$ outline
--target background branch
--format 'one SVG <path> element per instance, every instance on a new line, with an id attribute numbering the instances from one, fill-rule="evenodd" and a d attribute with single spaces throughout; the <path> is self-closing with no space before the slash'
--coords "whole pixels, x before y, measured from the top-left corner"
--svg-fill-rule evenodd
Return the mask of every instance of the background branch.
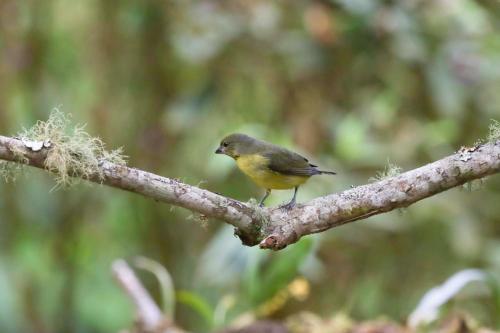
<path id="1" fill-rule="evenodd" d="M 180 333 L 185 332 L 178 329 L 173 326 L 173 318 L 169 318 L 163 314 L 158 306 L 135 274 L 132 268 L 128 265 L 126 261 L 122 259 L 116 259 L 112 265 L 112 271 L 115 279 L 126 294 L 134 304 L 137 318 L 136 327 L 134 332 L 139 333 Z"/>
<path id="2" fill-rule="evenodd" d="M 406 207 L 417 201 L 465 183 L 500 171 L 500 140 L 479 145 L 469 148 L 463 148 L 454 154 L 419 168 L 369 184 L 357 187 L 343 192 L 322 197 L 297 205 L 294 209 L 286 211 L 275 208 L 261 208 L 222 196 L 215 193 L 168 178 L 144 171 L 104 161 L 101 164 L 103 178 L 96 174 L 88 176 L 88 180 L 144 195 L 155 200 L 183 207 L 206 216 L 222 220 L 236 227 L 236 233 L 245 245 L 253 245 L 260 244 L 261 248 L 281 249 L 308 234 L 320 232 L 330 228 L 402 207 Z M 25 162 L 34 167 L 45 168 L 45 159 L 49 150 L 54 147 L 44 148 L 35 152 L 19 139 L 0 136 L 0 159 L 20 163 Z"/>
<path id="3" fill-rule="evenodd" d="M 159 308 L 146 290 L 133 271 L 124 260 L 120 259 L 115 261 L 112 265 L 113 276 L 114 276 L 116 280 L 135 305 L 137 318 L 139 323 L 138 325 L 143 327 L 145 331 L 154 331 L 163 321 L 163 316 Z"/>

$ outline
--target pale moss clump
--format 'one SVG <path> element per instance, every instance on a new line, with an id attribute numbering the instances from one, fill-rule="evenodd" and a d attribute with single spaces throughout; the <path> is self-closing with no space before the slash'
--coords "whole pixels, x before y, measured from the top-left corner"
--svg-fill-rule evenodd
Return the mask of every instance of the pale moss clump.
<path id="1" fill-rule="evenodd" d="M 388 165 L 384 168 L 384 171 L 380 171 L 376 173 L 375 177 L 372 177 L 368 180 L 373 181 L 378 181 L 393 177 L 398 175 L 402 173 L 402 168 L 388 161 Z"/>
<path id="2" fill-rule="evenodd" d="M 58 108 L 54 108 L 47 121 L 39 121 L 31 128 L 25 129 L 17 135 L 22 141 L 50 142 L 50 148 L 48 148 L 45 163 L 45 168 L 55 175 L 56 187 L 63 187 L 73 185 L 77 183 L 82 179 L 93 179 L 104 180 L 103 170 L 99 167 L 103 161 L 107 161 L 123 165 L 127 164 L 121 148 L 113 151 L 106 151 L 104 142 L 99 138 L 90 136 L 84 129 L 86 127 L 81 125 L 72 126 L 69 115 L 63 113 Z"/>
<path id="3" fill-rule="evenodd" d="M 489 127 L 489 132 L 488 141 L 491 142 L 495 142 L 499 140 L 500 140 L 500 122 L 496 120 L 492 119 L 492 122 Z"/>
<path id="4" fill-rule="evenodd" d="M 5 182 L 9 183 L 10 182 L 15 182 L 18 176 L 24 172 L 25 166 L 28 162 L 27 158 L 26 158 L 21 150 L 17 150 L 17 148 L 11 148 L 12 151 L 17 161 L 17 162 L 4 161 L 0 161 L 0 178 L 3 178 Z"/>
<path id="5" fill-rule="evenodd" d="M 5 182 L 9 183 L 10 182 L 15 182 L 18 176 L 24 172 L 26 164 L 28 164 L 28 159 L 24 156 L 24 152 L 20 149 L 16 147 L 10 147 L 10 151 L 11 150 L 15 158 L 16 162 L 4 161 L 0 161 L 0 178 L 3 178 Z"/>
<path id="6" fill-rule="evenodd" d="M 7 183 L 16 181 L 18 175 L 22 173 L 24 170 L 24 165 L 18 163 L 6 161 L 0 161 L 0 178 L 4 178 L 2 179 Z"/>
<path id="7" fill-rule="evenodd" d="M 462 185 L 463 189 L 464 189 L 469 192 L 478 191 L 484 188 L 485 182 L 485 180 L 483 179 L 476 179 L 471 181 L 470 181 Z"/>

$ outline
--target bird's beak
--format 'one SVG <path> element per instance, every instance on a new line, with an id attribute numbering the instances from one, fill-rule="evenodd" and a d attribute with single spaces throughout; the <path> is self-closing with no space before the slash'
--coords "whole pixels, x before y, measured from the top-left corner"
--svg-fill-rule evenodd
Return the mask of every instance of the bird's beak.
<path id="1" fill-rule="evenodd" d="M 222 147 L 219 146 L 215 152 L 215 154 L 223 154 L 225 153 Z"/>

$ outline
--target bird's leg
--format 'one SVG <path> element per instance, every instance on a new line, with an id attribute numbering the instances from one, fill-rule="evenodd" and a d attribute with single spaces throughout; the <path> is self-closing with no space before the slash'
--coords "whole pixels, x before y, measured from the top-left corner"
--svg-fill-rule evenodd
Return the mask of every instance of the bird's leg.
<path id="1" fill-rule="evenodd" d="M 293 209 L 292 208 L 295 206 L 296 202 L 296 197 L 298 189 L 298 186 L 296 186 L 294 190 L 294 194 L 293 197 L 290 202 L 279 207 L 282 209 L 287 210 Z"/>
<path id="2" fill-rule="evenodd" d="M 259 207 L 263 207 L 264 206 L 264 202 L 269 195 L 270 195 L 271 191 L 270 189 L 266 189 L 266 192 L 264 196 L 260 201 L 259 203 Z"/>

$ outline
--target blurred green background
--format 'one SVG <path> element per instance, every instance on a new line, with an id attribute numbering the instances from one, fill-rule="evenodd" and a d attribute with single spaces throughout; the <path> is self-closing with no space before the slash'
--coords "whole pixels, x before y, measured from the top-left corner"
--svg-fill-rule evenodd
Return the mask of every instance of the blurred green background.
<path id="1" fill-rule="evenodd" d="M 344 0 L 318 1 L 213 1 L 1 0 L 0 5 L 0 134 L 11 135 L 47 117 L 54 106 L 73 115 L 75 123 L 86 123 L 88 132 L 103 139 L 112 148 L 123 146 L 130 165 L 173 178 L 244 201 L 263 193 L 238 171 L 230 158 L 213 154 L 221 137 L 231 132 L 243 132 L 298 150 L 324 168 L 338 171 L 337 177 L 317 177 L 301 188 L 297 199 L 301 202 L 367 182 L 390 161 L 407 170 L 442 157 L 485 136 L 491 119 L 500 117 L 500 3 L 495 0 L 384 1 Z M 0 332 L 114 332 L 133 324 L 133 306 L 111 278 L 110 265 L 114 259 L 142 255 L 161 262 L 170 272 L 180 296 L 175 317 L 181 327 L 203 333 L 226 325 L 245 312 L 255 312 L 298 277 L 305 278 L 310 289 L 304 300 L 292 298 L 261 315 L 277 319 L 302 311 L 311 311 L 325 318 L 342 312 L 359 321 L 385 316 L 403 322 L 425 292 L 458 270 L 474 266 L 500 275 L 500 178 L 496 176 L 473 186 L 480 190 L 454 189 L 398 211 L 385 214 L 306 238 L 278 254 L 242 246 L 223 222 L 210 220 L 202 223 L 191 212 L 103 186 L 83 184 L 66 190 L 50 191 L 54 184 L 48 173 L 34 169 L 14 183 L 0 182 Z M 491 296 L 480 294 L 454 304 L 471 312 L 485 325 L 496 326 Z M 161 303 L 160 291 L 151 275 L 140 273 L 141 278 Z M 267 204 L 276 205 L 289 199 L 292 191 L 276 191 Z M 219 314 L 232 300 L 225 317 Z"/>

